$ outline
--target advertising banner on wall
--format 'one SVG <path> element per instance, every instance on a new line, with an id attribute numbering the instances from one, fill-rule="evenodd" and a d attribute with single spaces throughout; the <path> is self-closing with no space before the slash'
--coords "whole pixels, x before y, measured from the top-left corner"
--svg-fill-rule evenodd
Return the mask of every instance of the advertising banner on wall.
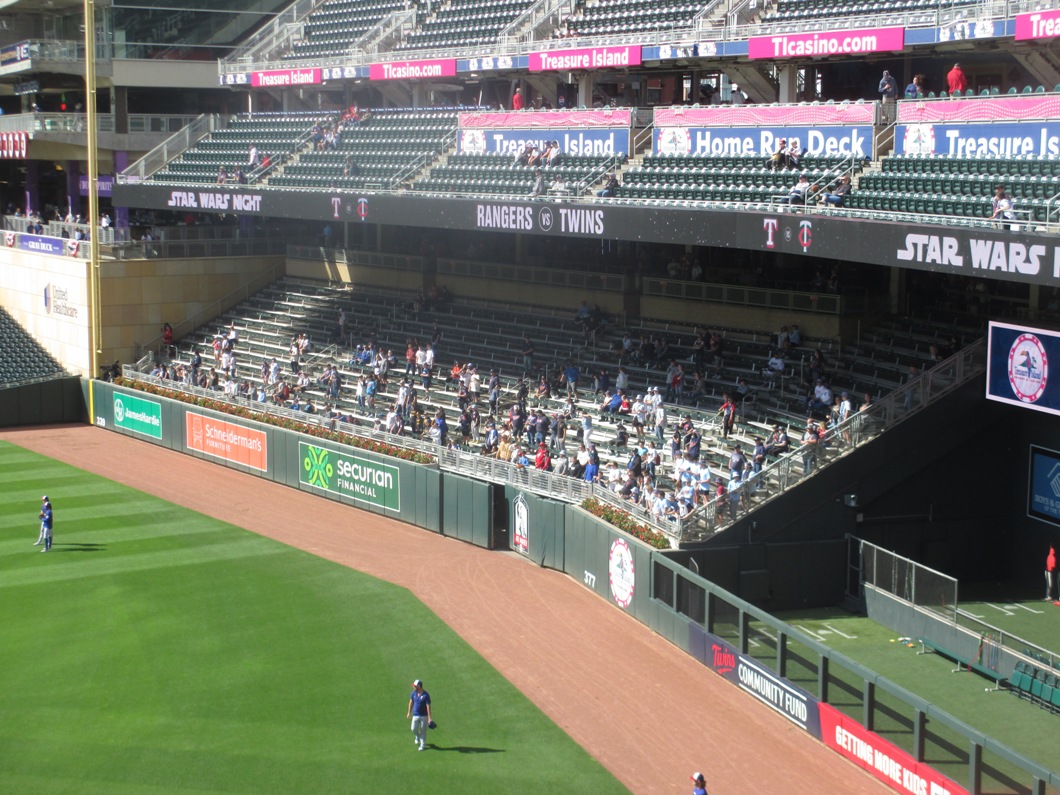
<path id="1" fill-rule="evenodd" d="M 898 125 L 895 134 L 895 153 L 918 155 L 942 155 L 961 158 L 1010 158 L 1022 156 L 1060 156 L 1060 120 L 1032 122 L 963 123 L 947 124 L 923 123 Z"/>
<path id="2" fill-rule="evenodd" d="M 1060 526 L 1060 452 L 1032 445 L 1030 448 L 1028 508 L 1028 516 L 1050 524 Z"/>
<path id="3" fill-rule="evenodd" d="M 371 80 L 392 80 L 425 79 L 445 77 L 451 77 L 456 75 L 456 59 L 435 59 L 384 63 L 372 63 L 369 68 L 369 76 Z"/>
<path id="4" fill-rule="evenodd" d="M 910 754 L 865 728 L 855 721 L 828 704 L 819 704 L 821 736 L 825 744 L 844 757 L 870 773 L 878 779 L 904 795 L 968 795 L 968 791 L 925 764 L 916 761 Z"/>
<path id="5" fill-rule="evenodd" d="M 1060 118 L 1060 95 L 1004 95 L 989 97 L 956 99 L 950 98 L 934 100 L 904 101 L 899 103 L 897 121 L 901 123 L 950 123 L 984 121 L 990 122 L 998 121 L 1046 120 Z"/>
<path id="6" fill-rule="evenodd" d="M 497 112 L 483 112 L 479 111 L 463 112 L 458 115 L 458 126 L 462 129 L 466 128 L 479 129 L 526 129 L 541 130 L 595 128 L 628 128 L 632 122 L 632 110 L 628 108 L 609 108 L 597 110 L 569 110 Z"/>
<path id="7" fill-rule="evenodd" d="M 331 446 L 299 442 L 299 480 L 301 484 L 400 513 L 400 471 L 397 467 L 377 462 L 347 451 L 341 451 Z"/>
<path id="8" fill-rule="evenodd" d="M 497 153 L 514 158 L 517 153 L 523 152 L 528 144 L 542 149 L 547 142 L 556 141 L 562 152 L 574 156 L 606 156 L 629 152 L 631 131 L 627 128 L 566 129 L 562 128 L 543 129 L 461 129 L 459 136 L 459 150 L 463 153 Z"/>
<path id="9" fill-rule="evenodd" d="M 804 33 L 797 33 L 752 37 L 748 41 L 748 54 L 750 59 L 774 59 L 804 57 L 815 58 L 902 50 L 905 45 L 905 29 L 901 27 L 890 27 Z"/>
<path id="10" fill-rule="evenodd" d="M 188 411 L 186 415 L 186 447 L 190 450 L 255 469 L 262 472 L 268 472 L 267 443 L 267 436 L 265 432 L 236 423 L 215 418 L 194 412 Z"/>
<path id="11" fill-rule="evenodd" d="M 655 127 L 790 127 L 863 125 L 873 125 L 878 103 L 871 102 L 855 103 L 844 102 L 836 104 L 806 104 L 773 106 L 763 105 L 712 105 L 700 108 L 680 106 L 656 108 L 653 113 Z"/>
<path id="12" fill-rule="evenodd" d="M 805 155 L 814 156 L 844 155 L 863 159 L 872 155 L 872 126 L 764 127 L 755 128 L 737 127 L 726 128 L 708 127 L 664 127 L 656 127 L 653 143 L 653 155 L 733 156 L 737 157 L 760 156 L 764 159 L 773 154 L 782 139 L 789 147 L 794 139 Z"/>
<path id="13" fill-rule="evenodd" d="M 1015 16 L 1015 41 L 1047 41 L 1060 36 L 1060 8 L 1050 10 L 1041 10 Z"/>
<path id="14" fill-rule="evenodd" d="M 618 69 L 640 65 L 642 52 L 640 45 L 622 45 L 618 46 L 561 49 L 529 53 L 529 72 L 556 71 L 581 71 L 599 69 Z"/>
<path id="15" fill-rule="evenodd" d="M 113 422 L 116 427 L 156 439 L 161 440 L 163 430 L 161 404 L 156 401 L 144 398 L 131 394 L 114 392 L 113 397 Z"/>
<path id="16" fill-rule="evenodd" d="M 986 399 L 1053 414 L 1060 414 L 1060 373 L 1056 369 L 1060 359 L 1060 333 L 997 322 L 991 322 L 989 326 Z"/>
<path id="17" fill-rule="evenodd" d="M 527 499 L 520 493 L 513 502 L 513 525 L 511 529 L 512 544 L 515 550 L 525 555 L 529 555 L 530 546 L 529 507 Z"/>
<path id="18" fill-rule="evenodd" d="M 61 256 L 65 255 L 65 251 L 62 239 L 58 238 L 37 235 L 21 234 L 18 237 L 19 248 L 23 250 Z"/>
<path id="19" fill-rule="evenodd" d="M 320 68 L 307 68 L 305 69 L 290 69 L 252 72 L 250 76 L 250 82 L 253 87 L 280 88 L 318 84 L 322 82 L 321 72 Z"/>
<path id="20" fill-rule="evenodd" d="M 810 693 L 780 677 L 753 658 L 742 654 L 728 642 L 710 633 L 703 633 L 706 638 L 706 657 L 704 661 L 707 666 L 776 711 L 813 736 L 820 739 L 821 731 L 817 700 Z"/>

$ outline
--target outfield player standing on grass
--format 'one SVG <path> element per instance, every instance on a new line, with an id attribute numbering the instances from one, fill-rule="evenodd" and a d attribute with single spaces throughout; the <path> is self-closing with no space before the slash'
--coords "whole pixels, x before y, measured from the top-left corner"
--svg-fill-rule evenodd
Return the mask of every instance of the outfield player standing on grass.
<path id="1" fill-rule="evenodd" d="M 432 720 L 431 715 L 431 699 L 429 693 L 423 688 L 422 681 L 418 679 L 413 682 L 413 690 L 410 696 L 406 718 L 411 717 L 411 729 L 414 734 L 414 741 L 420 751 L 425 750 L 428 725 Z"/>
<path id="2" fill-rule="evenodd" d="M 48 504 L 49 501 L 47 495 L 41 497 L 42 501 L 41 510 L 38 518 L 41 520 L 41 525 L 38 539 L 34 544 L 34 546 L 43 544 L 45 539 L 45 528 L 43 519 L 44 515 L 44 506 Z"/>
<path id="3" fill-rule="evenodd" d="M 52 536 L 53 516 L 52 507 L 48 499 L 46 495 L 43 498 L 43 505 L 40 513 L 41 525 L 41 535 L 43 539 L 44 547 L 43 552 L 51 551 L 52 543 Z"/>

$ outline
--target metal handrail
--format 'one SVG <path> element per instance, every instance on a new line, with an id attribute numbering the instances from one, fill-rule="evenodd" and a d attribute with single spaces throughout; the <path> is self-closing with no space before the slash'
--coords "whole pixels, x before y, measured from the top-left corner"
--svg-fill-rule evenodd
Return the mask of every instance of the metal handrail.
<path id="1" fill-rule="evenodd" d="M 192 123 L 184 127 L 151 150 L 145 155 L 116 176 L 116 182 L 123 183 L 141 181 L 166 165 L 168 161 L 185 151 L 207 135 L 226 125 L 230 117 L 218 114 L 203 114 Z"/>

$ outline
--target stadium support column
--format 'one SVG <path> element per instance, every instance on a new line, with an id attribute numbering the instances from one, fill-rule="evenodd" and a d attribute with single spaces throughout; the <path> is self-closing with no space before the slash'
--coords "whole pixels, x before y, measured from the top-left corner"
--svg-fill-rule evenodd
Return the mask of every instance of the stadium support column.
<path id="1" fill-rule="evenodd" d="M 129 220 L 129 208 L 126 206 L 114 206 L 114 226 L 117 231 L 119 239 L 123 237 L 128 238 Z M 118 150 L 114 152 L 114 165 L 115 175 L 119 174 L 125 170 L 128 166 L 129 157 L 127 152 L 122 150 Z"/>
<path id="2" fill-rule="evenodd" d="M 594 76 L 590 73 L 579 76 L 578 81 L 578 104 L 580 107 L 591 108 L 593 107 Z"/>
<path id="3" fill-rule="evenodd" d="M 80 162 L 76 160 L 68 160 L 64 162 L 64 169 L 66 178 L 67 206 L 72 213 L 79 214 L 81 209 L 80 190 Z"/>
<path id="4" fill-rule="evenodd" d="M 27 217 L 31 210 L 41 210 L 39 203 L 39 165 L 40 161 L 32 160 L 27 160 L 26 165 L 25 188 L 25 206 Z"/>
<path id="5" fill-rule="evenodd" d="M 779 85 L 779 96 L 778 101 L 781 103 L 794 103 L 799 102 L 797 88 L 797 70 L 795 66 L 791 65 L 781 66 L 778 71 Z"/>
<path id="6" fill-rule="evenodd" d="M 906 291 L 907 273 L 905 269 L 897 267 L 892 267 L 890 273 L 889 295 L 890 311 L 905 312 L 908 308 L 906 305 L 907 300 Z"/>

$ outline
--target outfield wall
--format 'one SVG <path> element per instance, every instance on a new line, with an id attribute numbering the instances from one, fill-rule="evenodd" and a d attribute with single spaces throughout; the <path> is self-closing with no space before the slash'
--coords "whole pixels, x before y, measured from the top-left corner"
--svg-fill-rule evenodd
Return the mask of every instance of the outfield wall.
<path id="1" fill-rule="evenodd" d="M 429 465 L 415 464 L 318 439 L 292 429 L 282 428 L 94 380 L 89 386 L 91 420 L 102 427 L 492 549 L 504 545 L 534 562 L 570 575 L 820 741 L 893 788 L 909 795 L 965 795 L 979 792 L 1050 795 L 1060 791 L 1060 775 L 1044 769 L 931 704 L 726 591 L 687 568 L 687 559 L 674 560 L 575 506 L 520 492 L 517 488 L 479 482 Z M 358 487 L 374 492 L 353 495 Z"/>
<path id="2" fill-rule="evenodd" d="M 53 379 L 0 388 L 0 427 L 83 422 L 87 418 L 81 379 L 76 377 L 61 377 Z"/>

